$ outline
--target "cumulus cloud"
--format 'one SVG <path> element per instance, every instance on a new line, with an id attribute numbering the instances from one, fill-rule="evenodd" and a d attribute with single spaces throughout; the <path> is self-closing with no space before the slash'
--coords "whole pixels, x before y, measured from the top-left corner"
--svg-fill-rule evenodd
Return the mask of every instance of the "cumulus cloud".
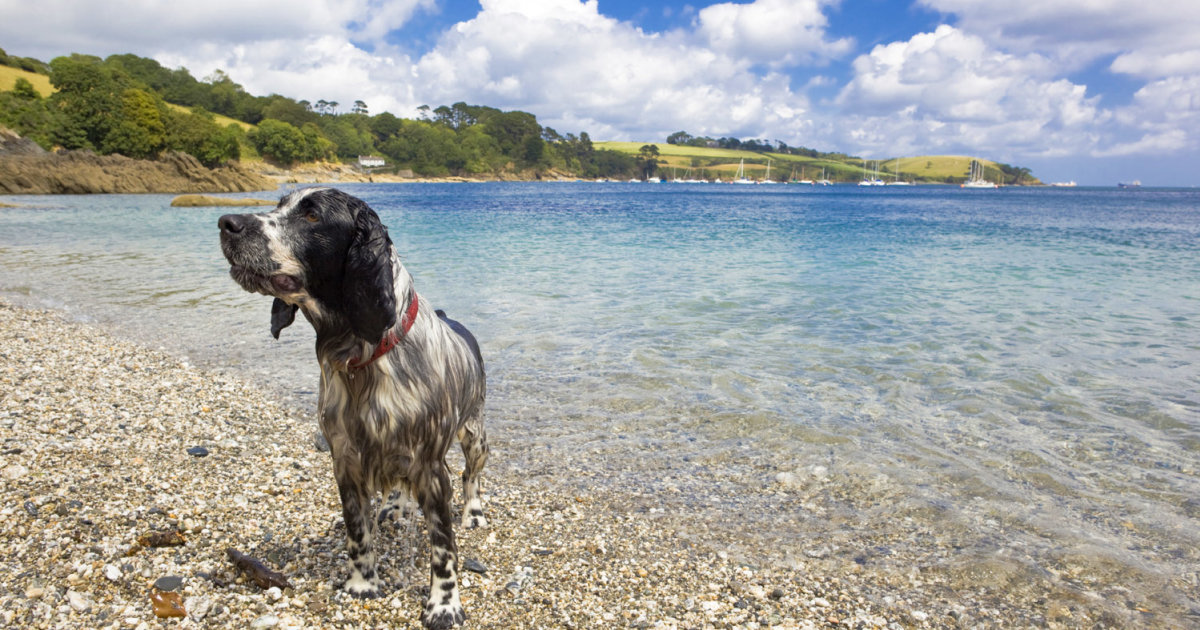
<path id="1" fill-rule="evenodd" d="M 825 61 L 845 55 L 853 48 L 852 38 L 826 39 L 826 30 L 828 23 L 823 10 L 825 6 L 837 3 L 827 0 L 759 0 L 751 4 L 726 3 L 709 6 L 699 11 L 697 19 L 697 30 L 713 50 L 776 68 L 798 64 Z"/>
<path id="2" fill-rule="evenodd" d="M 596 1 L 581 3 L 574 0 L 484 0 L 479 15 L 450 29 L 415 66 L 419 91 L 435 102 L 473 101 L 501 107 L 517 107 L 538 113 L 550 126 L 573 132 L 581 122 L 600 123 L 585 130 L 605 138 L 657 137 L 685 127 L 694 134 L 759 135 L 770 129 L 793 129 L 801 125 L 808 101 L 791 91 L 788 81 L 779 74 L 757 75 L 750 68 L 763 59 L 732 45 L 730 50 L 705 46 L 707 36 L 685 31 L 651 34 L 600 13 Z"/>
<path id="3" fill-rule="evenodd" d="M 848 138 L 867 148 L 892 151 L 900 143 L 952 151 L 1010 150 L 1019 146 L 1024 152 L 1045 153 L 1086 149 L 1091 138 L 1077 131 L 1091 127 L 1107 115 L 1097 107 L 1096 98 L 1087 96 L 1085 87 L 1056 77 L 1054 65 L 1038 54 L 1013 55 L 991 48 L 983 39 L 944 24 L 931 33 L 918 33 L 907 41 L 880 45 L 853 61 L 855 75 L 834 100 L 841 110 L 852 114 L 855 127 Z"/>
<path id="4" fill-rule="evenodd" d="M 1200 3 L 1190 0 L 1159 0 L 1132 5 L 1122 0 L 1056 0 L 1052 2 L 999 3 L 991 0 L 918 0 L 925 6 L 958 17 L 958 28 L 980 35 L 995 46 L 1022 52 L 1038 51 L 1053 58 L 1060 67 L 1069 70 L 1081 68 L 1098 58 L 1135 53 L 1151 58 L 1192 51 L 1195 47 L 1195 34 L 1200 28 Z M 1127 69 L 1136 71 L 1149 70 L 1149 76 L 1158 76 L 1149 64 L 1127 64 Z M 1113 71 L 1126 72 L 1117 68 L 1114 63 Z"/>

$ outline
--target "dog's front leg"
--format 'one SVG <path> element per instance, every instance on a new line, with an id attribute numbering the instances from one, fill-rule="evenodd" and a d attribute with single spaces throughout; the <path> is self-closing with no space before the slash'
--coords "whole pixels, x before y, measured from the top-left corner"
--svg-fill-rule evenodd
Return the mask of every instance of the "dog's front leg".
<path id="1" fill-rule="evenodd" d="M 457 579 L 457 550 L 454 536 L 450 505 L 452 489 L 449 474 L 441 461 L 429 462 L 423 482 L 417 485 L 418 500 L 425 515 L 431 543 L 430 568 L 430 596 L 421 619 L 427 628 L 441 630 L 463 623 L 466 617 L 459 598 Z"/>
<path id="2" fill-rule="evenodd" d="M 373 542 L 375 527 L 370 498 L 364 487 L 364 482 L 347 467 L 335 460 L 335 473 L 342 504 L 347 536 L 347 550 L 350 574 L 343 588 L 352 595 L 362 598 L 374 598 L 383 595 L 382 582 L 377 575 L 376 558 Z"/>

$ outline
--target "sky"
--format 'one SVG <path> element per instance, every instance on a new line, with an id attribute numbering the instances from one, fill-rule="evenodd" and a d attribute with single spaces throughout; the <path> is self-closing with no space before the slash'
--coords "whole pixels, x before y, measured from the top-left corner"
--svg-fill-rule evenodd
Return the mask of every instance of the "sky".
<path id="1" fill-rule="evenodd" d="M 562 134 L 586 131 L 593 140 L 662 141 L 680 130 L 696 136 L 754 138 L 878 159 L 909 155 L 946 154 L 978 156 L 1029 168 L 1043 180 L 1105 186 L 1136 179 L 1147 185 L 1200 186 L 1200 0 L 1047 0 L 1011 2 L 988 0 L 762 0 L 736 2 L 612 0 L 209 0 L 198 2 L 148 0 L 0 0 L 0 47 L 10 54 L 48 60 L 72 52 L 99 55 L 134 53 L 203 78 L 220 69 L 254 95 L 279 94 L 300 100 L 338 102 L 344 112 L 361 99 L 371 112 L 415 117 L 418 108 L 459 102 L 526 111 Z"/>

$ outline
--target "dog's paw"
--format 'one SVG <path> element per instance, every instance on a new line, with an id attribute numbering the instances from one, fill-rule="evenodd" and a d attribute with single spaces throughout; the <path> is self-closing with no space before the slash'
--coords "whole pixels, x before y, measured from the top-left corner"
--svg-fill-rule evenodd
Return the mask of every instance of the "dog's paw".
<path id="1" fill-rule="evenodd" d="M 382 582 L 377 578 L 367 580 L 358 575 L 353 576 L 344 583 L 342 588 L 349 594 L 360 599 L 372 599 L 381 597 L 384 593 Z"/>
<path id="2" fill-rule="evenodd" d="M 488 523 L 482 511 L 481 510 L 476 512 L 463 514 L 463 516 L 460 524 L 460 528 L 465 529 L 486 528 Z"/>
<path id="3" fill-rule="evenodd" d="M 421 618 L 424 627 L 431 630 L 445 630 L 464 623 L 466 619 L 466 615 L 461 605 L 457 602 L 449 604 L 441 604 L 430 601 L 426 605 Z"/>

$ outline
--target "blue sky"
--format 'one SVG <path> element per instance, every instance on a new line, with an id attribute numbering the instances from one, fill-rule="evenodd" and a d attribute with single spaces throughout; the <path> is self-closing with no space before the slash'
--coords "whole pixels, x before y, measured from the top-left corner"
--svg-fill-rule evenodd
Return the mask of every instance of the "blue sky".
<path id="1" fill-rule="evenodd" d="M 1168 0 L 1134 5 L 1116 0 L 1048 0 L 1008 4 L 993 0 L 743 0 L 738 2 L 590 0 L 209 0 L 203 4 L 155 0 L 44 0 L 38 3 L 0 0 L 0 44 L 8 53 L 45 59 L 75 51 L 103 55 L 132 52 L 203 77 L 220 68 L 255 94 L 277 93 L 311 101 L 366 102 L 371 110 L 412 116 L 418 106 L 464 102 L 528 111 L 561 133 L 586 131 L 595 139 L 662 141 L 672 132 L 764 139 L 875 158 L 923 154 L 976 155 L 1028 167 L 1045 180 L 1105 185 L 1136 177 L 1149 185 L 1200 186 L 1200 1 Z"/>

